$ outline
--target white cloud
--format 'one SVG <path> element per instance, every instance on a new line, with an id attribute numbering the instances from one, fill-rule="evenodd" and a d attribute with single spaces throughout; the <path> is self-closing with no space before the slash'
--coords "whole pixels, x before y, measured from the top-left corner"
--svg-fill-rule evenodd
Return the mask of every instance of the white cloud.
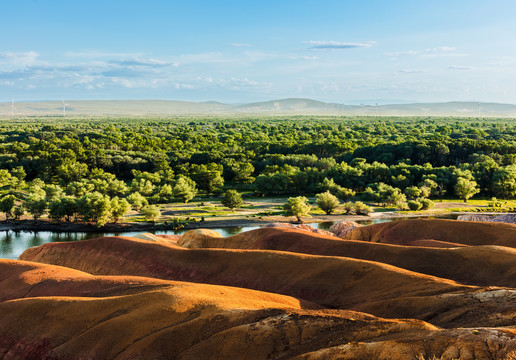
<path id="1" fill-rule="evenodd" d="M 327 41 L 304 41 L 303 44 L 313 45 L 308 48 L 311 50 L 333 50 L 342 49 L 363 48 L 367 48 L 371 47 L 376 43 L 373 41 L 362 43 L 347 42 Z"/>
<path id="2" fill-rule="evenodd" d="M 409 74 L 422 73 L 426 73 L 427 71 L 428 70 L 411 69 L 402 69 L 397 71 L 399 72 L 397 73 L 405 73 Z"/>
<path id="3" fill-rule="evenodd" d="M 0 52 L 0 60 L 4 60 L 10 63 L 19 67 L 27 66 L 35 63 L 40 54 L 34 51 L 29 51 L 27 52 Z"/>
<path id="4" fill-rule="evenodd" d="M 455 70 L 474 70 L 475 68 L 476 67 L 470 66 L 454 65 L 452 65 L 448 68 Z"/>
<path id="5" fill-rule="evenodd" d="M 424 50 L 411 50 L 396 52 L 387 52 L 383 54 L 392 58 L 390 60 L 394 60 L 402 56 L 419 56 L 425 58 L 450 57 L 460 57 L 469 56 L 466 54 L 456 53 L 456 47 L 443 46 L 442 47 L 428 48 Z"/>
<path id="6" fill-rule="evenodd" d="M 110 58 L 138 58 L 144 55 L 140 53 L 128 53 L 106 52 L 94 50 L 87 50 L 85 51 L 71 51 L 65 52 L 64 56 L 72 58 L 80 58 L 84 59 L 91 58 L 101 59 Z"/>
<path id="7" fill-rule="evenodd" d="M 251 47 L 251 45 L 246 43 L 231 43 L 230 46 L 235 47 Z"/>
<path id="8" fill-rule="evenodd" d="M 110 60 L 109 63 L 112 64 L 117 64 L 123 66 L 140 66 L 159 67 L 173 65 L 173 63 L 167 62 L 166 61 L 149 58 L 147 59 L 138 59 Z"/>

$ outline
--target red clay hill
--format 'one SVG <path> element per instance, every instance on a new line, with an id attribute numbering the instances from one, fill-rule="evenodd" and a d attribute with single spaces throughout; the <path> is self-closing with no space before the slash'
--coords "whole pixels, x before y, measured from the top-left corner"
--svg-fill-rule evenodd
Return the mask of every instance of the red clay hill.
<path id="1" fill-rule="evenodd" d="M 512 225 L 434 220 L 412 220 L 355 228 L 343 240 L 324 235 L 283 228 L 266 228 L 223 238 L 210 231 L 191 231 L 179 238 L 145 240 L 126 237 L 108 237 L 76 242 L 47 244 L 26 250 L 18 260 L 0 260 L 0 359 L 375 359 L 516 359 L 516 303 L 515 258 L 516 227 Z M 421 245 L 421 241 L 437 241 L 468 246 L 438 248 Z"/>

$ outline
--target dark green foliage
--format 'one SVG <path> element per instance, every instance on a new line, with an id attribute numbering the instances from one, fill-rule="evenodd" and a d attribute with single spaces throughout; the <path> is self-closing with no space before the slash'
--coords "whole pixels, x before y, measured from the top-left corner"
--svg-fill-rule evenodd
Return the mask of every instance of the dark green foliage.
<path id="1" fill-rule="evenodd" d="M 464 202 L 468 202 L 466 201 L 475 194 L 479 192 L 479 190 L 477 187 L 477 183 L 474 181 L 463 177 L 459 177 L 455 186 L 455 192 L 458 197 L 464 200 Z"/>
<path id="2" fill-rule="evenodd" d="M 316 195 L 316 202 L 317 206 L 327 214 L 331 214 L 337 207 L 339 204 L 337 197 L 332 194 L 328 189 L 326 192 L 319 194 Z"/>
<path id="3" fill-rule="evenodd" d="M 59 220 L 64 219 L 67 221 L 69 221 L 79 213 L 78 200 L 77 198 L 70 196 L 64 196 L 53 200 L 49 205 L 49 217 L 54 220 Z"/>
<path id="4" fill-rule="evenodd" d="M 160 206 L 154 205 L 147 205 L 141 209 L 141 213 L 147 221 L 150 221 L 154 223 L 160 218 L 161 214 L 159 207 Z"/>
<path id="5" fill-rule="evenodd" d="M 17 198 L 13 195 L 11 194 L 3 196 L 0 200 L 0 212 L 1 212 L 5 213 L 6 219 L 10 219 L 8 218 L 14 216 L 14 211 L 16 199 Z"/>
<path id="6" fill-rule="evenodd" d="M 235 190 L 228 190 L 223 196 L 221 200 L 221 203 L 225 206 L 231 209 L 240 208 L 243 204 L 243 202 L 242 195 Z"/>
<path id="7" fill-rule="evenodd" d="M 139 210 L 145 206 L 149 204 L 146 198 L 142 196 L 139 192 L 135 192 L 130 194 L 127 198 L 127 200 L 134 210 Z"/>
<path id="8" fill-rule="evenodd" d="M 344 201 L 371 187 L 372 191 L 364 192 L 385 204 L 400 202 L 406 188 L 419 187 L 421 194 L 410 193 L 408 198 L 435 197 L 454 194 L 458 178 L 476 181 L 481 196 L 516 197 L 514 167 L 516 163 L 516 125 L 512 119 L 479 119 L 396 117 L 283 117 L 241 119 L 202 118 L 138 119 L 74 119 L 73 124 L 67 120 L 46 118 L 14 120 L 0 124 L 0 189 L 5 192 L 15 189 L 33 193 L 45 188 L 48 202 L 61 196 L 58 186 L 68 195 L 79 197 L 95 192 L 112 197 L 122 198 L 135 191 L 156 202 L 170 202 L 170 191 L 165 185 L 175 186 L 178 175 L 195 180 L 198 190 L 209 195 L 221 192 L 223 186 L 256 192 L 262 195 L 306 195 L 328 190 Z M 401 191 L 390 198 L 377 188 L 381 183 Z M 333 181 L 332 188 L 320 187 L 326 178 Z M 176 196 L 184 202 L 188 197 Z"/>
<path id="9" fill-rule="evenodd" d="M 105 225 L 111 218 L 111 202 L 109 196 L 100 194 L 99 192 L 92 192 L 94 193 L 87 194 L 80 198 L 77 203 L 77 208 L 78 212 L 82 217 L 84 221 L 91 222 L 95 223 L 98 227 Z"/>
<path id="10" fill-rule="evenodd" d="M 192 180 L 187 177 L 183 176 L 179 176 L 176 181 L 174 186 L 172 190 L 173 192 L 173 196 L 183 202 L 186 203 L 197 195 L 196 183 Z"/>
<path id="11" fill-rule="evenodd" d="M 297 197 L 293 197 L 289 198 L 286 204 L 284 204 L 284 208 L 286 215 L 295 216 L 298 222 L 302 222 L 302 216 L 310 217 L 311 207 L 308 203 L 308 199 L 302 195 Z"/>
<path id="12" fill-rule="evenodd" d="M 26 209 L 28 213 L 32 215 L 35 220 L 39 218 L 44 214 L 47 207 L 47 203 L 46 199 L 42 196 L 37 194 L 30 194 L 24 202 L 25 209 Z"/>
<path id="13" fill-rule="evenodd" d="M 421 209 L 422 207 L 422 203 L 416 200 L 409 200 L 407 203 L 409 209 L 413 211 L 416 211 Z"/>

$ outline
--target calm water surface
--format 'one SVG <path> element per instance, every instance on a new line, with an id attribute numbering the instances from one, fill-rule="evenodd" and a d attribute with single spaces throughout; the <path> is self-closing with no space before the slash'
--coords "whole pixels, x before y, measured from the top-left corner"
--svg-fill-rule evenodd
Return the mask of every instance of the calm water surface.
<path id="1" fill-rule="evenodd" d="M 69 233 L 45 231 L 36 232 L 28 231 L 13 231 L 9 230 L 0 232 L 0 258 L 15 259 L 25 250 L 30 247 L 37 246 L 50 242 L 58 242 L 82 240 L 106 236 L 133 236 L 141 233 L 141 231 L 135 232 L 108 233 L 100 232 L 77 232 Z M 234 227 L 212 228 L 224 237 L 259 228 L 259 226 L 249 226 L 247 227 Z M 401 220 L 409 218 L 383 218 L 379 219 L 373 219 L 359 222 L 365 225 Z M 327 230 L 334 222 L 323 222 L 321 223 L 308 223 L 308 225 Z M 160 230 L 155 233 L 169 235 L 185 233 L 187 230 Z M 439 217 L 453 219 L 457 217 L 448 215 Z M 146 232 L 154 233 L 152 230 Z"/>

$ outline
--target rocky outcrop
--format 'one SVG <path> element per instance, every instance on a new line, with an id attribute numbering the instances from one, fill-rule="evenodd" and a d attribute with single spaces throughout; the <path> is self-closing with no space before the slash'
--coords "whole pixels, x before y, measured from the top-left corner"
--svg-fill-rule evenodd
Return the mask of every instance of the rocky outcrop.
<path id="1" fill-rule="evenodd" d="M 468 214 L 466 215 L 460 215 L 456 220 L 467 221 L 492 222 L 498 222 L 516 224 L 516 214 L 506 214 L 493 216 L 489 215 Z"/>
<path id="2" fill-rule="evenodd" d="M 341 221 L 336 223 L 329 228 L 329 231 L 337 236 L 337 237 L 342 238 L 348 233 L 355 228 L 358 227 L 363 226 L 353 221 Z"/>
<path id="3" fill-rule="evenodd" d="M 334 236 L 334 233 L 323 229 L 318 229 L 306 224 L 297 224 L 297 225 L 289 223 L 269 223 L 262 226 L 260 227 L 265 228 L 275 227 L 278 228 L 287 228 L 301 230 L 313 233 L 331 236 Z"/>
<path id="4" fill-rule="evenodd" d="M 487 223 L 463 221 L 435 219 L 410 219 L 412 220 L 397 221 L 382 223 L 356 228 L 345 235 L 345 239 L 349 239 L 393 244 L 404 245 L 416 240 L 428 239 L 474 246 L 481 245 L 496 245 L 516 248 L 516 224 L 511 224 L 487 222 Z"/>

